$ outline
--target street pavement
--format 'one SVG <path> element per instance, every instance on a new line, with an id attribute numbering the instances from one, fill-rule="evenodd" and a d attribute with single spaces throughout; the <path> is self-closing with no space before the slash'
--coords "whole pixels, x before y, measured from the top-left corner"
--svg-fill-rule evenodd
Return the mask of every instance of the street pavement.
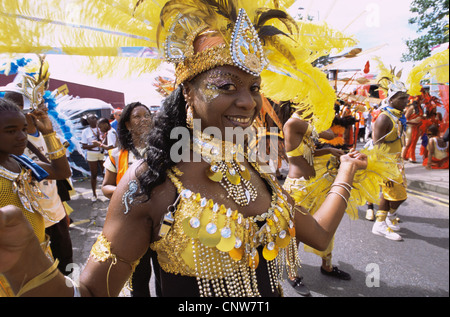
<path id="1" fill-rule="evenodd" d="M 304 277 L 305 284 L 311 289 L 311 295 L 315 297 L 396 297 L 416 296 L 449 297 L 449 214 L 448 209 L 449 187 L 449 170 L 426 170 L 421 163 L 421 156 L 417 155 L 420 162 L 416 164 L 407 162 L 405 165 L 409 197 L 399 210 L 402 220 L 402 230 L 403 242 L 395 242 L 371 234 L 371 228 L 373 223 L 365 220 L 365 207 L 360 208 L 360 220 L 352 221 L 345 216 L 336 234 L 335 247 L 333 254 L 333 264 L 352 275 L 352 281 L 338 281 L 322 275 L 319 270 L 321 261 L 316 255 L 305 252 L 300 246 L 300 257 L 302 264 L 300 272 Z M 91 202 L 90 179 L 74 179 L 75 194 L 69 204 L 74 211 L 69 215 L 73 222 L 70 229 L 73 244 L 75 272 L 82 269 L 85 264 L 92 246 L 102 229 L 106 216 L 109 200 L 101 194 L 100 186 L 97 191 L 99 197 L 96 202 Z M 299 297 L 288 284 L 284 283 L 285 297 Z M 120 296 L 127 297 L 131 294 L 125 290 Z M 152 295 L 154 296 L 153 281 L 150 282 Z M 424 203 L 427 212 L 419 210 Z"/>

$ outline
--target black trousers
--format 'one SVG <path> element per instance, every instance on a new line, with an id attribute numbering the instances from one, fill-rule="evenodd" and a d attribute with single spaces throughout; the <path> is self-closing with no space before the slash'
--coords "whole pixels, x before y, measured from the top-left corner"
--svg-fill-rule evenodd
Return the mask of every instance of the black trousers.
<path id="1" fill-rule="evenodd" d="M 65 275 L 69 275 L 72 271 L 66 271 L 67 266 L 73 262 L 73 251 L 71 238 L 69 232 L 69 217 L 67 216 L 57 223 L 45 229 L 46 233 L 50 238 L 50 247 L 54 258 L 59 260 L 58 269 Z"/>
<path id="2" fill-rule="evenodd" d="M 155 274 L 155 292 L 157 297 L 161 297 L 160 271 L 160 267 L 157 258 L 157 253 L 149 248 L 146 253 L 141 259 L 133 274 L 131 283 L 132 285 L 132 291 L 131 293 L 132 297 L 151 297 L 149 283 L 151 278 L 152 270 L 152 263 Z"/>

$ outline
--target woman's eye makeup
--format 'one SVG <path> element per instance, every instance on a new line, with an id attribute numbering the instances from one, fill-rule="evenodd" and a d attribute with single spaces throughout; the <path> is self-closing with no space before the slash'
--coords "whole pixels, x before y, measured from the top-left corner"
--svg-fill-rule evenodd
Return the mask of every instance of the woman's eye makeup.
<path id="1" fill-rule="evenodd" d="M 237 90 L 239 86 L 240 87 L 244 86 L 244 84 L 240 78 L 234 74 L 222 71 L 223 70 L 212 70 L 205 79 L 205 85 L 203 86 L 202 93 L 205 97 L 207 102 L 211 102 L 212 100 L 216 98 L 222 93 L 232 92 Z M 250 88 L 252 92 L 260 92 L 260 83 L 255 83 Z"/>
<path id="2" fill-rule="evenodd" d="M 205 98 L 205 101 L 209 103 L 216 98 L 222 93 L 233 90 L 233 86 L 235 89 L 235 85 L 229 74 L 221 71 L 214 70 L 209 73 L 205 79 L 205 85 L 200 89 L 202 94 Z"/>
<path id="3" fill-rule="evenodd" d="M 225 89 L 225 90 L 229 89 L 238 85 L 243 85 L 243 84 L 239 77 L 233 74 L 229 73 L 219 70 L 214 70 L 210 73 L 209 73 L 206 79 L 207 85 L 221 89 Z"/>

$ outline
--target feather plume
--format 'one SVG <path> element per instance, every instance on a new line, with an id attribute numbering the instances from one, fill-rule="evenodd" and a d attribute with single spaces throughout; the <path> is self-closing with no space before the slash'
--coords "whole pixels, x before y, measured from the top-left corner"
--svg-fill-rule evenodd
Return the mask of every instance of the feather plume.
<path id="1" fill-rule="evenodd" d="M 284 11 L 276 9 L 260 9 L 256 18 L 255 25 L 255 29 L 258 30 L 268 23 L 270 21 L 276 19 L 282 22 L 287 29 L 290 34 L 294 34 L 299 29 L 294 19 Z"/>
<path id="2" fill-rule="evenodd" d="M 384 145 L 377 146 L 372 149 L 364 149 L 360 152 L 368 156 L 368 166 L 366 170 L 362 170 L 357 172 L 353 183 L 353 187 L 346 212 L 352 220 L 358 219 L 358 206 L 364 206 L 367 202 L 379 204 L 379 196 L 380 184 L 384 182 L 399 179 L 400 173 L 397 164 L 397 159 L 395 155 L 389 153 L 388 148 Z M 312 214 L 321 206 L 331 188 L 337 174 L 337 167 L 335 158 L 330 155 L 315 158 L 314 163 L 316 171 L 316 176 L 307 181 L 304 190 L 295 192 L 291 195 L 297 203 L 308 210 Z"/>
<path id="3" fill-rule="evenodd" d="M 449 50 L 447 50 L 437 53 L 429 57 L 424 60 L 419 64 L 413 68 L 409 74 L 408 78 L 406 82 L 409 87 L 409 94 L 412 96 L 417 96 L 421 94 L 422 84 L 421 86 L 421 81 L 428 75 L 432 76 L 439 83 L 448 83 L 449 73 Z"/>
<path id="4" fill-rule="evenodd" d="M 329 115 L 333 110 L 335 95 L 324 74 L 310 65 L 313 60 L 328 53 L 333 48 L 342 49 L 355 43 L 352 39 L 326 26 L 315 26 L 311 23 L 296 22 L 283 10 L 294 4 L 294 0 L 98 0 L 73 0 L 69 2 L 56 0 L 18 2 L 14 0 L 1 0 L 0 5 L 0 52 L 47 54 L 52 53 L 88 56 L 91 62 L 87 64 L 89 71 L 99 75 L 105 75 L 126 68 L 129 74 L 134 72 L 155 70 L 163 61 L 163 54 L 158 43 L 169 35 L 171 25 L 180 15 L 203 22 L 210 28 L 222 32 L 225 38 L 229 38 L 236 20 L 238 9 L 245 9 L 267 47 L 264 48 L 266 57 L 272 62 L 270 68 L 262 73 L 265 96 L 275 101 L 294 100 L 316 115 L 317 131 L 327 129 L 326 125 L 331 122 Z M 184 34 L 189 34 L 194 26 L 187 22 L 182 27 Z M 176 49 L 182 48 L 184 37 L 179 36 Z M 135 52 L 142 49 L 143 53 L 137 57 Z"/>

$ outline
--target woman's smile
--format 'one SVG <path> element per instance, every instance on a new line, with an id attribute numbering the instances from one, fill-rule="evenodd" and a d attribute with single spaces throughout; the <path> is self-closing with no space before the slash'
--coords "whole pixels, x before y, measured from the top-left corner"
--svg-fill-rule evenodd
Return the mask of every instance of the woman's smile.
<path id="1" fill-rule="evenodd" d="M 233 116 L 229 115 L 231 116 L 225 116 L 225 118 L 229 121 L 230 121 L 233 126 L 238 127 L 246 128 L 250 126 L 251 126 L 254 117 L 246 116 Z"/>

